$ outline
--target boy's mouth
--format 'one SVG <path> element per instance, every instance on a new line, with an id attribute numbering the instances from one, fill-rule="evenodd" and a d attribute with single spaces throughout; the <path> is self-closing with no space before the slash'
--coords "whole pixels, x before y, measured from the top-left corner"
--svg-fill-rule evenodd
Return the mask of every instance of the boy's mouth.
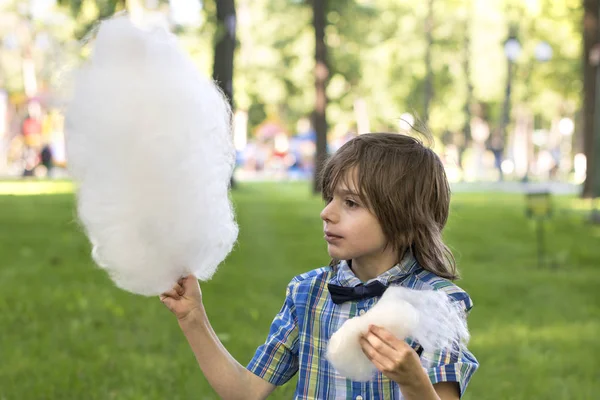
<path id="1" fill-rule="evenodd" d="M 328 231 L 324 231 L 324 239 L 329 243 L 342 239 L 342 236 L 340 236 Z"/>

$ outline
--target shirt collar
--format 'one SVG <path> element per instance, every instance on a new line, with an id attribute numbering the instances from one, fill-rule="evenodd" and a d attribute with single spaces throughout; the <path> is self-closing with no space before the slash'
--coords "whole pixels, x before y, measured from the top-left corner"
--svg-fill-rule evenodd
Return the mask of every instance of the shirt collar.
<path id="1" fill-rule="evenodd" d="M 412 253 L 407 253 L 403 260 L 390 269 L 384 272 L 378 276 L 364 283 L 365 284 L 367 284 L 377 280 L 387 286 L 392 282 L 399 280 L 413 273 L 419 267 L 418 263 Z M 346 260 L 341 260 L 337 266 L 337 274 L 332 278 L 331 283 L 346 287 L 354 287 L 363 284 L 363 282 L 355 275 L 350 266 Z"/>

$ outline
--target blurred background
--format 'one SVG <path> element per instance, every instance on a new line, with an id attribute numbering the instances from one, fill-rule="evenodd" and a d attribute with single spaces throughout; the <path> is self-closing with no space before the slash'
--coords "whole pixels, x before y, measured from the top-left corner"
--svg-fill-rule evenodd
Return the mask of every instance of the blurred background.
<path id="1" fill-rule="evenodd" d="M 352 136 L 371 131 L 401 132 L 417 120 L 426 124 L 436 138 L 435 148 L 445 163 L 452 182 L 499 181 L 556 181 L 581 185 L 593 169 L 596 64 L 600 53 L 593 58 L 597 36 L 597 5 L 595 1 L 559 0 L 431 0 L 416 2 L 397 0 L 332 0 L 312 3 L 299 0 L 208 1 L 192 0 L 154 1 L 78 0 L 3 0 L 0 27 L 0 176 L 37 176 L 64 177 L 66 163 L 60 95 L 61 76 L 90 52 L 86 43 L 98 21 L 124 9 L 138 22 L 163 25 L 176 32 L 201 72 L 218 80 L 235 107 L 235 143 L 238 154 L 237 179 L 310 179 L 325 153 L 333 151 Z M 584 191 L 591 196 L 592 178 Z"/>
<path id="2" fill-rule="evenodd" d="M 328 263 L 319 215 L 322 206 L 315 177 L 327 156 L 352 137 L 368 132 L 409 132 L 412 124 L 425 124 L 434 136 L 434 148 L 444 163 L 454 194 L 445 239 L 455 254 L 463 279 L 457 283 L 472 295 L 475 305 L 469 320 L 472 337 L 470 348 L 482 364 L 468 389 L 465 399 L 596 399 L 600 390 L 600 306 L 598 265 L 600 261 L 600 80 L 600 0 L 73 0 L 0 0 L 0 399 L 217 399 L 200 372 L 175 321 L 159 301 L 122 292 L 91 260 L 89 243 L 75 217 L 74 189 L 68 175 L 64 143 L 64 118 L 61 97 L 66 73 L 87 58 L 97 22 L 125 10 L 136 23 L 164 26 L 175 32 L 200 71 L 218 82 L 234 108 L 234 142 L 238 157 L 231 190 L 240 230 L 238 243 L 213 280 L 203 284 L 204 301 L 219 339 L 243 365 L 267 335 L 271 320 L 282 304 L 287 283 L 293 276 Z M 271 396 L 280 399 L 292 398 L 294 381 Z"/>

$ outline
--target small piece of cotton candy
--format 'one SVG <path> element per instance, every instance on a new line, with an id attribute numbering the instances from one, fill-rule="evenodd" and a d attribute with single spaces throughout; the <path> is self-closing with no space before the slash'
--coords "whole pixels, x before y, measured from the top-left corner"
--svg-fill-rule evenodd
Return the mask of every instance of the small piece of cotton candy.
<path id="1" fill-rule="evenodd" d="M 365 314 L 345 321 L 339 329 L 332 335 L 327 346 L 326 357 L 339 374 L 350 379 L 358 381 L 366 381 L 371 380 L 376 372 L 375 366 L 364 354 L 360 345 L 360 336 L 368 331 L 370 325 L 376 325 L 387 330 L 400 340 L 411 337 L 423 347 L 428 352 L 443 349 L 453 349 L 462 343 L 468 341 L 469 336 L 462 308 L 444 292 L 428 290 L 424 291 L 408 289 L 401 287 L 389 287 L 378 303 Z"/>
<path id="2" fill-rule="evenodd" d="M 202 280 L 210 279 L 219 265 L 230 252 L 237 237 L 238 230 L 229 196 L 229 185 L 235 161 L 235 152 L 231 137 L 231 113 L 227 100 L 211 80 L 203 78 L 178 44 L 175 36 L 164 29 L 148 31 L 137 28 L 124 16 L 102 22 L 97 34 L 91 58 L 74 76 L 72 96 L 69 100 L 66 115 L 66 144 L 69 170 L 77 186 L 77 209 L 79 218 L 93 247 L 92 256 L 98 265 L 105 268 L 118 287 L 131 292 L 146 295 L 157 295 L 170 289 L 180 277 L 192 274 Z"/>
<path id="3" fill-rule="evenodd" d="M 375 325 L 385 328 L 399 338 L 405 338 L 418 322 L 417 311 L 408 303 L 401 300 L 397 301 L 391 300 L 389 295 L 385 295 L 391 290 L 389 288 L 377 304 L 365 314 L 348 320 L 331 336 L 327 349 L 326 358 L 342 376 L 358 381 L 367 381 L 372 378 L 376 370 L 374 365 L 363 352 L 359 342 L 360 336 L 368 331 L 370 325 Z"/>

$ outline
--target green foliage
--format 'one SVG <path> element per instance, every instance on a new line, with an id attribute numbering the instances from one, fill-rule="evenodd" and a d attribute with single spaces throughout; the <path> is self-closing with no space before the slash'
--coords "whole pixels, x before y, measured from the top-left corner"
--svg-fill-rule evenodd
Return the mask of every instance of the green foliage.
<path id="1" fill-rule="evenodd" d="M 504 93 L 506 66 L 503 45 L 510 23 L 518 23 L 523 51 L 518 63 L 515 85 L 515 103 L 525 103 L 535 113 L 540 124 L 547 127 L 552 119 L 559 115 L 573 113 L 580 105 L 580 35 L 581 5 L 577 1 L 542 0 L 525 3 L 519 1 L 437 0 L 434 4 L 434 44 L 432 50 L 434 77 L 434 97 L 431 107 L 430 124 L 433 132 L 438 135 L 445 130 L 460 130 L 464 123 L 463 109 L 466 98 L 466 78 L 462 70 L 462 52 L 465 35 L 469 35 L 472 45 L 470 59 L 475 101 L 487 104 L 492 125 L 499 119 Z M 426 3 L 406 0 L 383 0 L 379 1 L 329 1 L 327 40 L 330 50 L 329 121 L 333 131 L 353 126 L 355 119 L 353 111 L 354 101 L 360 97 L 367 101 L 372 131 L 395 126 L 401 113 L 415 111 L 421 113 L 424 100 L 425 70 L 424 58 L 425 48 L 424 21 L 427 12 Z M 241 107 L 258 107 L 250 104 L 258 100 L 264 110 L 274 110 L 291 126 L 298 117 L 311 113 L 314 94 L 312 74 L 314 44 L 309 6 L 287 1 L 241 1 L 237 5 L 249 9 L 253 17 L 250 26 L 240 28 L 240 56 L 237 60 L 236 81 Z M 554 49 L 554 56 L 549 62 L 542 64 L 534 60 L 533 52 L 538 41 L 547 41 Z M 250 118 L 251 126 L 262 121 Z"/>
<path id="2" fill-rule="evenodd" d="M 236 103 L 240 109 L 250 109 L 249 120 L 251 128 L 261 123 L 265 116 L 282 118 L 292 131 L 297 119 L 311 112 L 314 100 L 313 91 L 312 66 L 314 62 L 314 35 L 310 29 L 311 23 L 310 9 L 302 4 L 289 3 L 285 1 L 253 0 L 241 0 L 236 2 L 239 25 L 238 34 L 239 46 L 235 62 L 234 85 L 236 89 Z"/>
<path id="3" fill-rule="evenodd" d="M 23 1 L 9 0 L 0 5 L 0 36 L 2 40 L 0 50 L 0 88 L 6 89 L 10 94 L 22 95 L 24 91 L 23 72 L 23 60 L 27 54 L 31 55 L 37 74 L 37 82 L 38 88 L 54 87 L 59 86 L 61 77 L 74 60 L 73 41 L 75 26 L 73 19 L 66 13 L 61 10 L 53 10 L 42 19 L 35 18 L 31 9 L 24 7 Z"/>
<path id="4" fill-rule="evenodd" d="M 514 103 L 535 113 L 537 127 L 548 127 L 552 120 L 563 115 L 571 116 L 580 108 L 581 76 L 581 33 L 582 7 L 580 0 L 435 0 L 433 12 L 432 66 L 434 74 L 434 97 L 431 104 L 429 123 L 434 134 L 439 136 L 444 130 L 459 131 L 464 124 L 464 108 L 467 92 L 462 63 L 462 53 L 466 35 L 471 39 L 471 77 L 474 87 L 474 101 L 486 104 L 493 125 L 499 120 L 504 94 L 506 63 L 503 46 L 510 25 L 516 25 L 523 51 L 517 62 L 514 86 Z M 328 116 L 332 133 L 344 133 L 355 126 L 354 103 L 359 98 L 366 102 L 372 130 L 395 129 L 400 115 L 405 112 L 423 113 L 425 78 L 425 54 L 426 46 L 424 26 L 428 3 L 408 0 L 328 0 L 326 40 L 329 47 L 330 83 L 327 92 L 330 100 Z M 293 132 L 297 120 L 310 114 L 314 106 L 314 36 L 310 3 L 298 0 L 237 0 L 238 42 L 235 59 L 234 85 L 237 108 L 249 110 L 251 131 L 267 117 L 277 117 Z M 214 1 L 204 1 L 202 12 L 203 24 L 197 28 L 174 27 L 177 33 L 203 73 L 212 74 L 212 47 L 217 33 Z M 125 0 L 58 0 L 62 7 L 69 10 L 74 19 L 76 39 L 85 36 L 98 20 L 124 8 Z M 544 64 L 535 60 L 534 51 L 539 41 L 546 41 L 553 49 L 553 58 Z"/>
<path id="5" fill-rule="evenodd" d="M 86 37 L 89 33 L 100 20 L 107 18 L 115 14 L 115 12 L 125 9 L 127 0 L 57 0 L 58 4 L 69 9 L 72 16 L 77 23 L 77 27 L 75 31 L 75 38 L 80 39 Z M 85 8 L 87 5 L 87 11 Z"/>
<path id="6" fill-rule="evenodd" d="M 74 219 L 73 197 L 64 183 L 7 182 L 0 185 L 0 256 L 2 263 L 0 270 L 0 325 L 3 331 L 0 340 L 0 398 L 9 400 L 142 399 L 218 399 L 203 377 L 174 318 L 157 299 L 134 296 L 116 288 L 103 271 L 92 264 L 87 241 Z M 463 278 L 458 284 L 469 292 L 476 304 L 468 320 L 472 336 L 470 347 L 481 363 L 466 393 L 465 399 L 534 399 L 595 400 L 599 388 L 597 377 L 600 319 L 598 268 L 600 227 L 583 223 L 588 210 L 572 197 L 555 198 L 556 214 L 545 226 L 550 261 L 546 268 L 537 268 L 534 226 L 525 217 L 523 196 L 497 193 L 455 194 L 445 236 L 458 261 Z M 309 195 L 307 184 L 239 184 L 233 195 L 241 234 L 234 250 L 211 281 L 202 284 L 205 303 L 214 328 L 228 350 L 245 365 L 266 336 L 273 317 L 281 307 L 287 282 L 295 275 L 328 263 L 319 217 L 322 201 Z M 272 399 L 291 399 L 294 382 L 275 392 Z M 38 188 L 50 193 L 54 187 L 59 194 L 33 195 Z M 31 194 L 22 196 L 5 195 L 16 192 Z"/>

